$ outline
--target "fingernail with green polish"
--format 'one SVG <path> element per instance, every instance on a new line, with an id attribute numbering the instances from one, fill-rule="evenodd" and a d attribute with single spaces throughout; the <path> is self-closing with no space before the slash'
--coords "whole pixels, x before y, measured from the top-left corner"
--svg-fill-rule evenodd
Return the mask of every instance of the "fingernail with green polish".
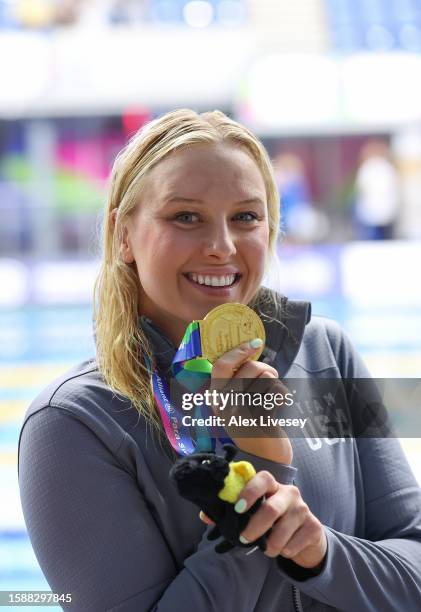
<path id="1" fill-rule="evenodd" d="M 263 343 L 262 339 L 258 338 L 256 338 L 250 341 L 250 347 L 253 348 L 257 348 L 261 347 Z"/>
<path id="2" fill-rule="evenodd" d="M 234 507 L 234 510 L 238 513 L 242 513 L 246 510 L 247 504 L 246 500 L 244 499 L 239 499 L 236 503 Z"/>
<path id="3" fill-rule="evenodd" d="M 240 535 L 239 537 L 239 541 L 244 544 L 249 544 L 249 542 L 244 536 Z"/>

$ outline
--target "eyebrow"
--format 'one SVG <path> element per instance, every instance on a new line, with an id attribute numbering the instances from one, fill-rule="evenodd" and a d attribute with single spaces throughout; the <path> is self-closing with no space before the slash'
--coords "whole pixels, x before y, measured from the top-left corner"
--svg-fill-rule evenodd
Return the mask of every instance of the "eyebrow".
<path id="1" fill-rule="evenodd" d="M 166 203 L 176 203 L 180 202 L 189 203 L 195 203 L 204 204 L 203 200 L 193 198 L 189 198 L 178 196 L 173 196 L 166 200 Z M 254 197 L 233 203 L 236 205 L 255 204 L 260 204 L 265 206 L 265 203 L 258 197 Z"/>

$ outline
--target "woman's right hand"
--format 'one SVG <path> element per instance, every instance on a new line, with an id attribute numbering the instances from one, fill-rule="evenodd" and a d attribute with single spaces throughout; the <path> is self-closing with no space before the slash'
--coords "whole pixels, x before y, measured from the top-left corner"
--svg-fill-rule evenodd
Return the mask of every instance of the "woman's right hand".
<path id="1" fill-rule="evenodd" d="M 253 354 L 257 352 L 258 346 L 245 342 L 221 355 L 214 363 L 211 376 L 211 380 L 223 379 L 228 382 L 229 388 L 229 380 L 242 379 L 278 379 L 278 372 L 268 364 L 261 362 L 248 360 Z M 258 436 L 252 437 L 234 437 L 228 432 L 236 446 L 245 452 L 276 462 L 291 465 L 293 454 L 291 443 L 284 430 L 278 426 L 278 435 L 267 438 Z M 278 380 L 279 391 L 284 393 L 289 390 Z M 217 407 L 213 408 L 215 415 L 222 416 Z M 217 388 L 217 384 L 210 387 Z M 273 393 L 273 382 L 271 388 Z"/>

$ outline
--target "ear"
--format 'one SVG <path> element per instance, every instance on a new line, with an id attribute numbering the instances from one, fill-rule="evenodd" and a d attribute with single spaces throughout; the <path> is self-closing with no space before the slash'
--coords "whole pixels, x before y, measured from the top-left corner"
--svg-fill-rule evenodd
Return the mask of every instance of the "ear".
<path id="1" fill-rule="evenodd" d="M 223 444 L 223 448 L 225 452 L 225 459 L 228 463 L 231 462 L 237 453 L 237 447 L 230 443 Z"/>
<path id="2" fill-rule="evenodd" d="M 134 258 L 132 250 L 130 243 L 127 227 L 123 227 L 123 235 L 122 240 L 120 246 L 120 252 L 123 260 L 126 264 L 130 264 L 134 262 Z"/>
<path id="3" fill-rule="evenodd" d="M 134 262 L 134 258 L 131 247 L 129 237 L 128 227 L 125 224 L 122 228 L 122 235 L 120 245 L 120 254 L 122 258 L 125 263 L 129 264 Z M 111 212 L 111 222 L 114 228 L 116 225 L 118 208 L 114 208 Z"/>

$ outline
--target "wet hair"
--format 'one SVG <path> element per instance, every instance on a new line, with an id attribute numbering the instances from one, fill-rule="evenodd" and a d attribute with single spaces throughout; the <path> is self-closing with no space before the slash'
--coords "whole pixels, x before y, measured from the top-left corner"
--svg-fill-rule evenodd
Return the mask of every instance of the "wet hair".
<path id="1" fill-rule="evenodd" d="M 135 263 L 127 264 L 121 256 L 121 245 L 125 223 L 139 204 L 139 198 L 149 171 L 169 154 L 178 149 L 206 143 L 210 144 L 225 143 L 242 148 L 254 159 L 262 175 L 266 191 L 269 228 L 269 237 L 267 266 L 275 253 L 279 224 L 279 197 L 270 159 L 263 145 L 248 129 L 217 110 L 200 114 L 188 109 L 179 109 L 170 112 L 150 122 L 140 129 L 117 156 L 112 170 L 108 198 L 104 212 L 101 267 L 95 284 L 94 295 L 94 319 L 98 367 L 104 379 L 109 386 L 129 399 L 137 410 L 153 426 L 162 431 L 161 421 L 155 406 L 150 380 L 150 374 L 144 362 L 145 356 L 151 359 L 151 348 L 139 322 L 140 286 Z M 259 290 L 249 303 L 250 307 L 260 310 L 263 301 L 275 301 L 271 292 Z"/>

